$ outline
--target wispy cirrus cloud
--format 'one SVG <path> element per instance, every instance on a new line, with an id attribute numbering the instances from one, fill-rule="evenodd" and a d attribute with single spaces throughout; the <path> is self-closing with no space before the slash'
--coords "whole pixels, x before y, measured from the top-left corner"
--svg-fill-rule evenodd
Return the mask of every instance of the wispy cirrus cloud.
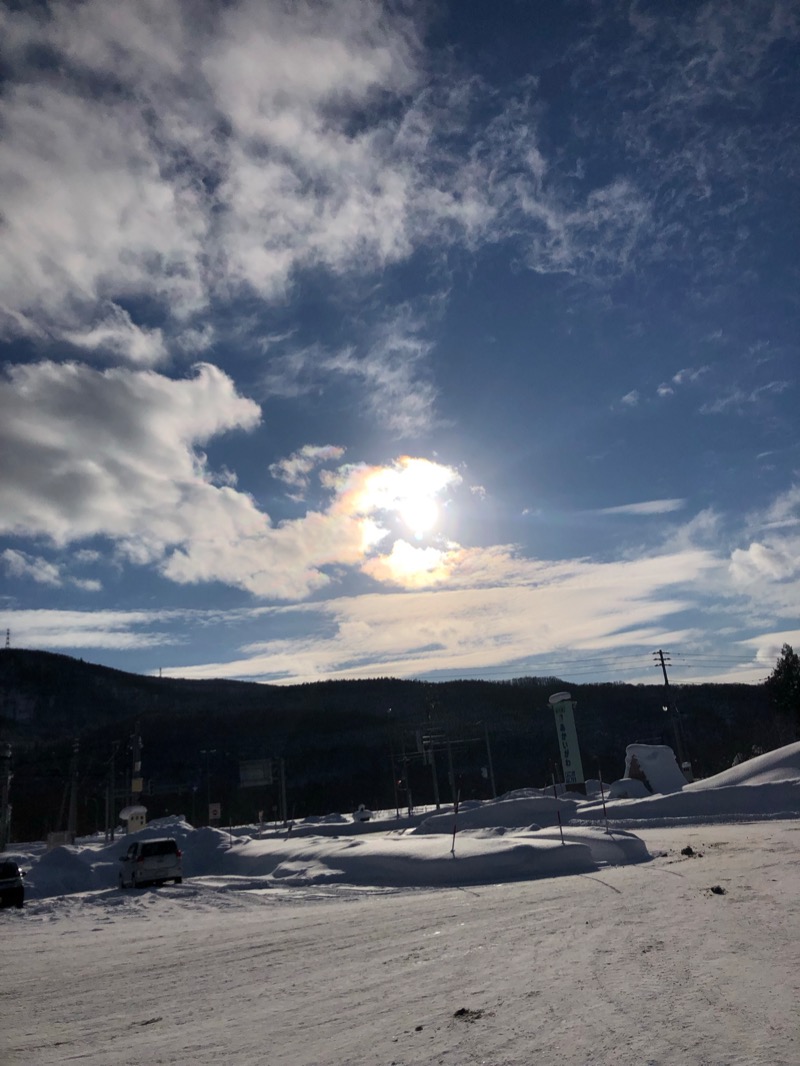
<path id="1" fill-rule="evenodd" d="M 700 412 L 704 414 L 718 414 L 725 413 L 742 414 L 762 403 L 768 401 L 770 397 L 778 395 L 794 387 L 794 383 L 787 380 L 775 380 L 746 391 L 736 385 L 723 394 L 703 404 L 700 408 Z"/>
<path id="2" fill-rule="evenodd" d="M 647 515 L 671 513 L 683 509 L 687 503 L 685 499 L 659 499 L 597 509 L 594 513 L 606 515 Z"/>
<path id="3" fill-rule="evenodd" d="M 664 398 L 674 395 L 678 388 L 685 385 L 698 382 L 703 376 L 709 372 L 710 367 L 705 365 L 698 368 L 684 368 L 675 373 L 668 382 L 662 382 L 656 390 L 659 397 Z"/>
<path id="4" fill-rule="evenodd" d="M 786 1 L 701 4 L 679 16 L 621 1 L 597 9 L 595 26 L 575 45 L 573 88 L 580 97 L 602 83 L 605 89 L 595 115 L 610 131 L 626 170 L 635 171 L 639 197 L 650 206 L 650 221 L 638 249 L 638 262 L 678 262 L 691 279 L 698 299 L 717 283 L 737 284 L 751 264 L 751 231 L 769 189 L 776 190 L 776 202 L 783 202 L 782 168 L 796 169 L 798 156 L 793 117 L 794 99 L 773 62 L 776 49 L 795 48 L 800 37 L 800 18 L 796 6 Z M 593 123 L 584 124 L 584 167 L 609 158 L 610 147 L 593 144 Z M 770 122 L 761 120 L 766 108 L 770 113 Z"/>
<path id="5" fill-rule="evenodd" d="M 329 633 L 291 642 L 279 640 L 246 646 L 246 656 L 229 663 L 208 664 L 197 671 L 174 668 L 175 675 L 247 677 L 311 681 L 321 677 L 414 676 L 437 670 L 465 671 L 555 653 L 566 647 L 585 651 L 616 646 L 619 640 L 651 646 L 663 634 L 667 619 L 685 608 L 688 586 L 719 563 L 703 552 L 606 565 L 575 561 L 552 564 L 515 557 L 513 552 L 493 550 L 477 568 L 486 580 L 482 585 L 458 584 L 455 588 L 333 599 L 304 608 L 309 618 L 325 619 Z"/>
<path id="6" fill-rule="evenodd" d="M 364 412 L 385 432 L 398 438 L 409 437 L 431 429 L 437 423 L 436 403 L 438 391 L 431 375 L 427 359 L 433 345 L 424 335 L 423 322 L 406 307 L 402 307 L 393 315 L 380 321 L 369 330 L 361 343 L 330 351 L 318 344 L 305 347 L 290 347 L 287 351 L 273 355 L 268 369 L 261 378 L 260 388 L 265 397 L 294 397 L 321 391 L 332 382 L 343 381 L 356 387 Z"/>
<path id="7" fill-rule="evenodd" d="M 11 609 L 5 613 L 14 646 L 56 650 L 71 649 L 117 649 L 126 650 L 156 647 L 181 643 L 184 638 L 175 635 L 174 626 L 180 622 L 190 625 L 198 619 L 189 612 L 175 611 L 142 611 L 30 609 Z"/>

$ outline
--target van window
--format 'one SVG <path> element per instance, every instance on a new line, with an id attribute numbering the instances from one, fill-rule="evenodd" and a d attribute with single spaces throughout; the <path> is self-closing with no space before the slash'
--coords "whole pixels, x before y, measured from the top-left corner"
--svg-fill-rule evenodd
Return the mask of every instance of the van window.
<path id="1" fill-rule="evenodd" d="M 173 854 L 177 854 L 177 843 L 173 840 L 160 840 L 145 842 L 142 844 L 141 853 L 143 857 L 149 857 L 161 855 Z"/>

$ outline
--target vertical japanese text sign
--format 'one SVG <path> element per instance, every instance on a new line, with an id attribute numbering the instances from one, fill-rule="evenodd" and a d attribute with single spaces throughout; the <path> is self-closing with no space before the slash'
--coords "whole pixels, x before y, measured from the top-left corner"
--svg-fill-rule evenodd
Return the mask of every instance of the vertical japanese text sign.
<path id="1" fill-rule="evenodd" d="M 554 711 L 556 728 L 559 742 L 565 785 L 584 784 L 584 778 L 580 755 L 574 718 L 574 709 L 575 705 L 568 692 L 559 692 L 550 697 L 549 702 Z"/>

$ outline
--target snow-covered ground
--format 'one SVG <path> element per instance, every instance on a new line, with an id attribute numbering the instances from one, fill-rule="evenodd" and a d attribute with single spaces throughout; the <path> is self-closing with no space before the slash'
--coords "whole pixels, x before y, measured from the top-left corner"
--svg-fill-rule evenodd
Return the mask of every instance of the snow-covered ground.
<path id="1" fill-rule="evenodd" d="M 555 1062 L 566 1064 L 797 1066 L 800 1056 L 800 744 L 794 744 L 667 795 L 606 802 L 610 833 L 599 796 L 558 798 L 531 787 L 489 803 L 462 806 L 454 839 L 452 810 L 397 820 L 391 815 L 364 823 L 335 817 L 298 824 L 290 832 L 248 827 L 194 830 L 179 818 L 147 827 L 145 835 L 176 835 L 184 851 L 184 884 L 131 892 L 115 887 L 123 841 L 86 840 L 71 848 L 14 845 L 8 850 L 28 869 L 26 909 L 0 912 L 4 959 L 0 1065 L 79 1062 L 96 1066 L 147 1063 L 289 1066 L 334 1064 L 502 1066 Z"/>

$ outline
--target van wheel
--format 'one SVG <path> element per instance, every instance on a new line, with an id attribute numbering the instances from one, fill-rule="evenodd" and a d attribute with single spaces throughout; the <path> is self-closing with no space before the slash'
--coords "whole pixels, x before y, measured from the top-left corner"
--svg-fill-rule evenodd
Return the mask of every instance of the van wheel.
<path id="1" fill-rule="evenodd" d="M 182 877 L 176 877 L 174 880 L 175 885 L 182 884 Z"/>

